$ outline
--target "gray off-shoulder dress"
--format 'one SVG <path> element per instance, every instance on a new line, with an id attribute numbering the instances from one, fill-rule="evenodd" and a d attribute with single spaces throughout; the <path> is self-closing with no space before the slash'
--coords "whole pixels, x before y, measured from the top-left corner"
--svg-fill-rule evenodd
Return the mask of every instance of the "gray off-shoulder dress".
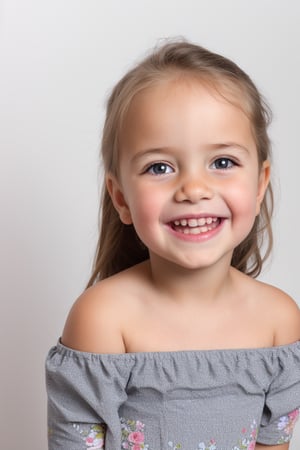
<path id="1" fill-rule="evenodd" d="M 168 450 L 172 449 L 191 450 L 254 450 L 256 442 L 268 445 L 273 445 L 289 442 L 299 413 L 300 399 L 300 342 L 279 347 L 250 349 L 182 351 L 114 354 L 96 354 L 77 351 L 66 347 L 59 343 L 49 351 L 46 364 L 48 400 L 49 450 L 94 450 L 98 449 L 115 450 Z"/>

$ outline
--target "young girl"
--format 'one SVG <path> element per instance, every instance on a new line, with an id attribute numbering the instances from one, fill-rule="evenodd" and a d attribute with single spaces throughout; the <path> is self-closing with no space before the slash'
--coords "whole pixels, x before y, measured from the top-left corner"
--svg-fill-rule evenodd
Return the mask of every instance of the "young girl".
<path id="1" fill-rule="evenodd" d="M 296 303 L 280 290 L 255 280 L 271 247 L 270 219 L 272 206 L 272 192 L 270 184 L 270 145 L 266 129 L 269 122 L 268 109 L 250 78 L 233 62 L 196 45 L 182 41 L 168 43 L 157 49 L 120 80 L 109 98 L 103 136 L 102 149 L 105 171 L 105 184 L 103 193 L 101 234 L 93 273 L 88 288 L 73 306 L 60 341 L 49 353 L 47 363 L 49 450 L 80 450 L 104 449 L 195 450 L 288 449 L 300 404 L 300 313 Z M 261 254 L 261 244 L 266 252 Z"/>

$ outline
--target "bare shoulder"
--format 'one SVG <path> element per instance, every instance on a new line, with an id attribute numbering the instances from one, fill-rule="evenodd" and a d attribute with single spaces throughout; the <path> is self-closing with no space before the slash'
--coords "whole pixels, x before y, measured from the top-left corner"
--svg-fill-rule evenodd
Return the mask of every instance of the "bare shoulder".
<path id="1" fill-rule="evenodd" d="M 70 311 L 64 329 L 62 337 L 62 343 L 67 346 L 76 350 L 97 353 L 122 353 L 126 352 L 123 337 L 123 327 L 127 317 L 130 313 L 128 310 L 128 305 L 136 296 L 137 286 L 139 279 L 139 275 L 137 269 L 129 269 L 95 284 L 84 292 L 76 301 Z"/>
<path id="2" fill-rule="evenodd" d="M 276 287 L 270 285 L 256 280 L 256 287 L 259 297 L 257 297 L 257 302 L 261 304 L 261 313 L 271 321 L 274 332 L 274 345 L 276 346 L 290 344 L 300 339 L 300 309 L 296 302 L 286 293 Z"/>
<path id="3" fill-rule="evenodd" d="M 76 301 L 72 307 L 69 314 L 63 331 L 62 340 L 63 344 L 71 348 L 82 351 L 100 353 L 120 353 L 124 352 L 122 337 L 119 327 L 120 306 L 115 296 L 112 283 L 105 280 L 98 283 L 85 291 Z"/>
<path id="4" fill-rule="evenodd" d="M 132 295 L 135 276 L 132 275 L 132 271 L 128 270 L 99 282 L 85 291 L 77 300 L 72 307 L 67 319 L 62 336 L 62 343 L 71 348 L 82 351 L 96 353 L 125 353 L 125 348 L 123 337 L 123 325 L 126 320 L 128 298 Z"/>

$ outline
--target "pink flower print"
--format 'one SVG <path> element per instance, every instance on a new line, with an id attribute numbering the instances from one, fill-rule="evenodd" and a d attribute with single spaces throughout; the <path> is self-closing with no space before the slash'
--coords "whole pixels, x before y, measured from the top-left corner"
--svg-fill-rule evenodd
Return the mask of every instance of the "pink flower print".
<path id="1" fill-rule="evenodd" d="M 95 439 L 88 443 L 87 442 L 88 450 L 97 450 L 104 449 L 104 443 L 103 439 Z"/>
<path id="2" fill-rule="evenodd" d="M 209 442 L 209 446 L 208 449 L 211 450 L 217 450 L 216 441 L 215 439 L 211 439 Z"/>
<path id="3" fill-rule="evenodd" d="M 136 421 L 136 430 L 139 431 L 143 430 L 144 426 L 144 424 L 142 422 L 138 421 Z"/>
<path id="4" fill-rule="evenodd" d="M 144 441 L 144 435 L 143 433 L 139 431 L 134 431 L 136 432 L 131 432 L 128 437 L 129 442 L 131 442 L 135 444 L 142 444 Z M 133 449 L 136 450 L 140 450 L 138 449 Z"/>
<path id="5" fill-rule="evenodd" d="M 82 425 L 77 424 L 73 424 L 73 427 L 79 432 L 82 437 L 84 441 L 86 446 L 86 450 L 99 450 L 104 449 L 104 444 L 105 432 L 106 428 L 105 424 L 96 424 L 92 425 L 88 428 Z"/>
<path id="6" fill-rule="evenodd" d="M 292 434 L 294 427 L 299 417 L 299 409 L 297 409 L 288 414 L 289 422 L 286 431 L 288 434 Z"/>
<path id="7" fill-rule="evenodd" d="M 277 424 L 277 429 L 279 430 L 283 430 L 286 435 L 290 438 L 292 434 L 295 425 L 299 417 L 299 409 L 297 409 L 285 416 L 280 417 L 280 418 Z"/>
<path id="8" fill-rule="evenodd" d="M 213 439 L 211 439 L 207 445 L 203 442 L 200 442 L 198 445 L 198 450 L 217 450 L 216 441 Z"/>
<path id="9" fill-rule="evenodd" d="M 90 450 L 94 450 L 103 449 L 104 445 L 104 441 L 103 437 L 104 437 L 102 428 L 98 426 L 93 426 L 90 431 L 85 441 L 87 446 Z"/>
<path id="10" fill-rule="evenodd" d="M 128 420 L 124 418 L 121 418 L 122 440 L 122 449 L 131 450 L 149 450 L 149 445 L 144 443 L 145 439 L 144 430 L 145 425 L 140 421 Z"/>
<path id="11" fill-rule="evenodd" d="M 242 429 L 242 434 L 243 436 L 238 442 L 232 449 L 233 450 L 253 450 L 255 449 L 257 434 L 257 425 L 255 420 L 253 420 L 251 426 L 250 425 L 251 431 L 245 427 L 243 428 Z"/>
<path id="12" fill-rule="evenodd" d="M 257 430 L 253 430 L 250 435 L 252 439 L 256 439 L 257 435 Z"/>
<path id="13" fill-rule="evenodd" d="M 298 420 L 300 412 L 299 409 L 296 409 L 290 413 L 289 416 L 293 421 L 294 421 Z"/>
<path id="14" fill-rule="evenodd" d="M 247 448 L 247 450 L 255 450 L 256 443 L 257 442 L 254 441 L 250 442 L 250 443 Z"/>

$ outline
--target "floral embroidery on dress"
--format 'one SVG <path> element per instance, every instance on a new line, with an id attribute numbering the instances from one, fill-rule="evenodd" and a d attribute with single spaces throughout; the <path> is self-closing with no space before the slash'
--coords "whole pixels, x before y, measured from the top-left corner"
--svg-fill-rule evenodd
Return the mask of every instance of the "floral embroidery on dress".
<path id="1" fill-rule="evenodd" d="M 258 429 L 257 424 L 254 419 L 248 431 L 245 427 L 242 430 L 242 438 L 238 442 L 231 450 L 255 450 L 256 441 L 258 433 Z M 200 442 L 196 450 L 218 450 L 217 443 L 215 439 L 211 439 L 208 443 Z M 175 444 L 169 440 L 168 445 L 172 450 L 182 449 L 182 444 Z"/>
<path id="2" fill-rule="evenodd" d="M 248 432 L 247 429 L 243 429 L 242 432 L 244 435 L 240 441 L 239 440 L 238 445 L 233 447 L 232 450 L 253 450 L 255 449 L 256 441 L 258 434 L 258 428 L 257 424 L 255 420 L 253 420 L 253 421 Z"/>
<path id="3" fill-rule="evenodd" d="M 168 445 L 172 450 L 178 450 L 182 448 L 181 444 L 174 444 L 171 440 L 170 442 L 169 440 Z"/>
<path id="4" fill-rule="evenodd" d="M 281 444 L 289 442 L 292 436 L 295 425 L 299 417 L 299 409 L 295 409 L 295 410 L 284 416 L 280 417 L 277 424 L 277 428 L 278 430 L 283 432 L 284 433 L 277 442 L 277 444 Z"/>
<path id="5" fill-rule="evenodd" d="M 122 449 L 139 450 L 145 449 L 149 449 L 149 445 L 145 444 L 144 426 L 145 426 L 142 422 L 138 421 L 131 420 L 127 420 L 121 417 L 120 422 L 121 420 L 122 442 Z"/>
<path id="6" fill-rule="evenodd" d="M 200 450 L 215 450 L 217 449 L 216 445 L 216 441 L 213 439 L 211 439 L 207 445 L 204 443 L 203 442 L 199 443 L 198 448 L 197 450 L 199 449 Z"/>
<path id="7" fill-rule="evenodd" d="M 122 449 L 135 450 L 149 450 L 149 445 L 145 444 L 145 440 L 144 429 L 145 425 L 141 421 L 127 420 L 120 417 L 122 438 Z M 85 426 L 77 424 L 73 424 L 73 426 L 80 434 L 86 446 L 86 450 L 98 450 L 105 449 L 105 439 L 106 425 L 103 423 L 99 424 L 93 424 L 89 426 Z"/>
<path id="8" fill-rule="evenodd" d="M 77 424 L 73 424 L 73 426 L 80 434 L 85 443 L 87 450 L 97 450 L 104 449 L 106 425 L 104 424 L 95 424 L 85 427 Z"/>

